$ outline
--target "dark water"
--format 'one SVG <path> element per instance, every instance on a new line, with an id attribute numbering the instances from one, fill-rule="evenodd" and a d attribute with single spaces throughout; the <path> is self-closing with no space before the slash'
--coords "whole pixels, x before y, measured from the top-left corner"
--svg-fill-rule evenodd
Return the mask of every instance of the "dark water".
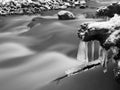
<path id="1" fill-rule="evenodd" d="M 48 85 L 38 89 L 36 90 L 119 90 L 120 88 L 120 84 L 119 84 L 114 80 L 113 71 L 112 69 L 114 65 L 109 65 L 108 71 L 107 73 L 103 73 L 103 69 L 102 67 L 98 67 L 84 72 L 82 72 L 74 76 L 68 77 L 62 80 L 58 83 L 57 82 L 53 82 L 49 84 Z"/>
<path id="2" fill-rule="evenodd" d="M 77 18 L 79 19 L 64 21 L 58 21 L 56 17 L 57 16 L 48 16 L 40 17 L 38 21 L 30 21 L 35 17 L 39 17 L 37 16 L 25 16 L 5 17 L 1 17 L 0 20 L 0 90 L 36 90 L 47 84 L 58 77 L 64 75 L 66 70 L 75 66 L 79 65 L 79 61 L 76 60 L 78 49 L 79 43 L 80 41 L 77 36 L 77 31 L 80 24 L 81 23 L 88 21 L 95 21 L 91 19 L 85 19 L 82 15 Z"/>

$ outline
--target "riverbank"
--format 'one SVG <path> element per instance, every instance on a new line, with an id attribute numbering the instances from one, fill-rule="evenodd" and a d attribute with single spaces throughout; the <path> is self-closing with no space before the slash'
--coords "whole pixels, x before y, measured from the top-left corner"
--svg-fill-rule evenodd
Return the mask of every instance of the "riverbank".
<path id="1" fill-rule="evenodd" d="M 79 9 L 81 8 L 78 6 L 73 7 L 75 8 L 68 6 L 67 5 L 66 7 L 65 2 L 61 2 L 61 1 L 55 3 L 55 1 L 53 4 L 52 0 L 50 3 L 50 1 L 46 3 L 44 2 L 40 3 L 42 2 L 34 2 L 25 4 L 25 3 L 16 4 L 16 3 L 11 1 L 11 2 L 7 4 L 9 5 L 5 4 L 3 7 L 2 5 L 0 9 L 2 14 L 3 11 L 3 16 L 14 16 L 19 15 L 17 16 L 22 15 L 38 15 L 36 14 L 45 15 L 51 15 L 51 11 L 54 15 L 56 13 L 53 13 L 61 10 L 63 9 L 66 10 L 72 10 L 74 14 L 74 10 L 75 12 L 75 13 L 80 11 L 82 13 L 83 11 L 87 12 L 91 13 L 89 12 L 94 12 L 94 9 L 95 11 L 98 7 L 102 6 L 106 6 L 108 4 L 104 3 L 106 4 L 101 3 L 103 4 L 96 2 L 98 1 L 95 1 L 91 0 L 86 3 L 87 4 L 87 8 L 83 9 Z M 51 9 L 54 7 L 50 7 L 52 6 L 56 7 L 56 9 L 54 8 L 55 9 Z M 29 7 L 27 6 L 25 5 L 29 5 Z M 57 8 L 58 6 L 60 8 Z"/>

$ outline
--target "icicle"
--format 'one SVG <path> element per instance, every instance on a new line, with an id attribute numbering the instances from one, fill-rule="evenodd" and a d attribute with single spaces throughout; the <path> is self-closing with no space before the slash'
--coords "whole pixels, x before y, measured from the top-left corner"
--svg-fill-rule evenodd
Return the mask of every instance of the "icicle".
<path id="1" fill-rule="evenodd" d="M 95 42 L 93 40 L 91 43 L 92 53 L 91 58 L 93 62 L 94 60 L 94 54 Z"/>
<path id="2" fill-rule="evenodd" d="M 120 60 L 118 60 L 118 66 L 120 69 Z"/>
<path id="3" fill-rule="evenodd" d="M 100 45 L 99 47 L 98 50 L 99 48 L 98 53 L 98 59 L 101 60 L 103 59 L 102 51 L 103 51 L 102 47 Z"/>
<path id="4" fill-rule="evenodd" d="M 107 68 L 108 58 L 108 50 L 107 52 L 104 48 L 103 51 L 103 56 L 102 63 L 101 63 L 104 68 L 103 72 L 106 73 L 107 72 Z"/>
<path id="5" fill-rule="evenodd" d="M 87 54 L 88 50 L 87 52 L 88 48 L 85 47 L 87 47 L 87 43 L 82 41 L 80 41 L 79 48 L 78 49 L 77 60 L 79 60 L 81 64 L 88 62 L 88 56 L 87 58 L 88 55 Z"/>
<path id="6" fill-rule="evenodd" d="M 88 42 L 85 42 L 85 62 L 88 62 Z"/>

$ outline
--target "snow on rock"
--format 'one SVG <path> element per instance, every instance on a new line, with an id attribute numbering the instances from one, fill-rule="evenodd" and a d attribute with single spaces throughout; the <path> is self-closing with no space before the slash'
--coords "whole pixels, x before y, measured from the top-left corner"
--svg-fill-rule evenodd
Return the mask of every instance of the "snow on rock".
<path id="1" fill-rule="evenodd" d="M 36 1 L 28 0 L 10 0 L 8 1 L 3 3 L 3 2 L 1 3 L 0 10 L 0 15 L 4 16 L 7 15 L 16 15 L 16 14 L 20 15 L 23 14 L 21 15 L 26 14 L 24 15 L 28 14 L 26 15 L 31 14 L 41 14 L 42 10 L 43 11 L 54 9 L 57 9 L 55 8 L 60 9 L 66 9 L 67 7 L 64 3 L 63 1 L 59 0 L 40 0 Z"/>
<path id="2" fill-rule="evenodd" d="M 101 45 L 105 48 L 104 45 L 104 43 L 109 36 L 110 34 L 111 36 L 109 37 L 113 39 L 113 35 L 116 39 L 116 36 L 115 36 L 117 32 L 116 30 L 119 30 L 120 28 L 120 15 L 119 17 L 116 13 L 113 18 L 112 17 L 109 21 L 95 22 L 90 22 L 84 23 L 80 25 L 80 30 L 79 28 L 78 34 L 79 38 L 80 38 L 85 41 L 88 41 L 95 40 L 99 41 Z M 116 32 L 114 32 L 115 30 Z"/>
<path id="3" fill-rule="evenodd" d="M 102 16 L 113 17 L 115 13 L 116 14 L 119 14 L 120 16 L 120 2 L 115 2 L 107 6 L 105 6 L 99 7 L 96 11 L 96 15 L 98 16 Z"/>
<path id="4" fill-rule="evenodd" d="M 75 16 L 72 12 L 63 10 L 61 11 L 59 11 L 57 15 L 58 15 L 58 19 L 61 20 L 66 20 L 75 19 Z"/>
<path id="5" fill-rule="evenodd" d="M 116 45 L 119 41 L 120 43 L 120 30 L 117 30 L 112 33 L 111 34 L 107 39 L 105 42 L 105 44 L 109 44 Z M 120 47 L 120 46 L 119 45 L 119 47 Z"/>
<path id="6" fill-rule="evenodd" d="M 80 25 L 80 30 L 79 28 L 78 34 L 79 38 L 83 39 L 81 40 L 87 42 L 96 40 L 100 42 L 100 44 L 102 47 L 103 48 L 104 48 L 103 56 L 102 60 L 103 58 L 103 65 L 106 69 L 107 68 L 108 56 L 108 52 L 111 48 L 115 48 L 113 50 L 113 55 L 115 55 L 110 58 L 114 59 L 116 64 L 118 64 L 119 61 L 120 63 L 120 15 L 119 17 L 116 13 L 113 18 L 112 17 L 109 21 L 97 22 L 92 22 L 84 23 Z M 117 67 L 118 70 L 120 67 L 119 65 L 115 67 Z M 119 72 L 119 79 L 120 77 L 120 70 Z M 118 49 L 115 49 L 116 48 Z"/>
<path id="7" fill-rule="evenodd" d="M 109 21 L 97 22 L 92 22 L 88 23 L 88 28 L 87 26 L 88 29 L 97 30 L 106 29 L 113 30 L 117 28 L 120 28 L 120 16 L 116 14 L 115 14 L 113 18 L 112 17 Z"/>

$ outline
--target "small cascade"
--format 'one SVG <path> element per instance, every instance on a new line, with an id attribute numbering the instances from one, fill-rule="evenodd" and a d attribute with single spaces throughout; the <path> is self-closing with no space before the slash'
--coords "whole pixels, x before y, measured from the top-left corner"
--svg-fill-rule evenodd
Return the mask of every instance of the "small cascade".
<path id="1" fill-rule="evenodd" d="M 88 61 L 88 42 L 80 41 L 79 48 L 78 49 L 77 60 L 79 60 L 81 64 L 89 62 Z"/>

